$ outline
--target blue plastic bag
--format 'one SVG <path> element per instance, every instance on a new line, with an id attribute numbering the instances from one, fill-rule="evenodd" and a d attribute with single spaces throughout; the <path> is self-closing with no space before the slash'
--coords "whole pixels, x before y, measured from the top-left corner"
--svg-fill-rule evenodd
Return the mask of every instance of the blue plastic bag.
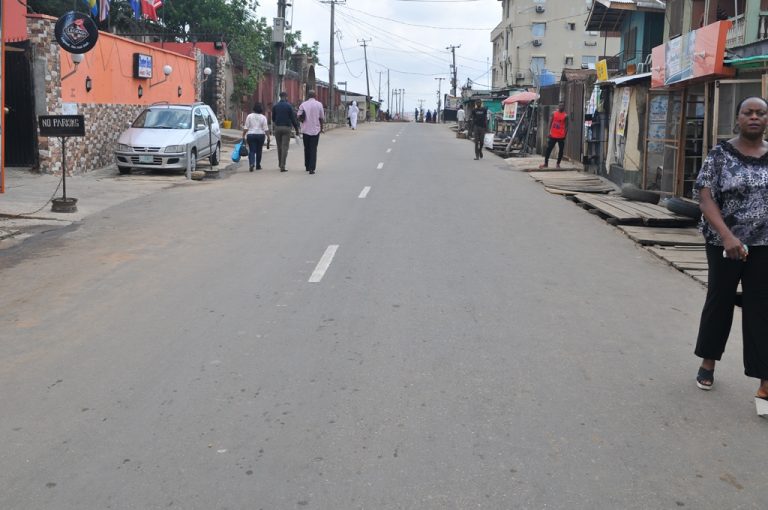
<path id="1" fill-rule="evenodd" d="M 236 163 L 240 161 L 241 157 L 241 148 L 243 144 L 243 141 L 239 141 L 241 142 L 236 143 L 233 150 L 231 157 L 232 161 Z"/>

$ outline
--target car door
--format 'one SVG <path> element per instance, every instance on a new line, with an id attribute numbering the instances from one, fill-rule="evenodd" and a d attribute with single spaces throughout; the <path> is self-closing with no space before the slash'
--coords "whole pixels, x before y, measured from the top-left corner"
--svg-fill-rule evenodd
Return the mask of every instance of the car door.
<path id="1" fill-rule="evenodd" d="M 210 152 L 209 139 L 210 133 L 208 124 L 202 108 L 200 107 L 195 107 L 193 115 L 193 123 L 195 143 L 197 150 L 197 158 L 201 159 L 208 156 Z"/>

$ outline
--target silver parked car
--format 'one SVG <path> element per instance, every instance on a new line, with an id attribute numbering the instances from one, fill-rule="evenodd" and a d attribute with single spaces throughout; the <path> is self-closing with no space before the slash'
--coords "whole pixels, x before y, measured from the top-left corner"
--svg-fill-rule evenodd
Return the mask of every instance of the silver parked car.
<path id="1" fill-rule="evenodd" d="M 121 174 L 129 173 L 132 168 L 186 170 L 188 155 L 191 171 L 195 171 L 198 160 L 208 158 L 212 166 L 219 165 L 221 150 L 221 133 L 219 124 L 212 109 L 204 103 L 195 103 L 191 105 L 163 104 L 154 104 L 142 111 L 130 127 L 119 136 L 115 153 L 117 168 Z"/>

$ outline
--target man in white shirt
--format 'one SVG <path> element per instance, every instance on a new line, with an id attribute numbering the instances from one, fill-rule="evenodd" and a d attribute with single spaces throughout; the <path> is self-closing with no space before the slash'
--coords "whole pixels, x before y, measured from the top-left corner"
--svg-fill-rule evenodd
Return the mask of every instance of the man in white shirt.
<path id="1" fill-rule="evenodd" d="M 463 131 L 465 127 L 465 113 L 463 108 L 464 107 L 460 105 L 458 110 L 457 113 L 457 119 L 458 127 L 459 131 Z"/>

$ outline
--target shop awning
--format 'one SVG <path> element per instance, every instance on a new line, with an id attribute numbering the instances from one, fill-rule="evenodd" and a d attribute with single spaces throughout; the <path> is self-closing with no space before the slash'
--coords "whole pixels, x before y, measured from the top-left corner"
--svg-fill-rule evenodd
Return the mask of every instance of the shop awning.
<path id="1" fill-rule="evenodd" d="M 625 17 L 633 12 L 655 12 L 664 13 L 666 9 L 666 1 L 662 0 L 594 0 L 586 21 L 586 30 L 591 31 L 596 31 L 613 32 L 618 31 Z"/>
<path id="2" fill-rule="evenodd" d="M 768 67 L 768 55 L 757 55 L 757 56 L 734 58 L 730 59 L 724 59 L 724 63 L 733 67 L 740 69 L 751 69 Z"/>
<path id="3" fill-rule="evenodd" d="M 597 85 L 610 84 L 616 85 L 628 83 L 644 79 L 650 79 L 652 74 L 651 72 L 650 72 L 618 77 L 604 81 L 598 82 Z"/>

